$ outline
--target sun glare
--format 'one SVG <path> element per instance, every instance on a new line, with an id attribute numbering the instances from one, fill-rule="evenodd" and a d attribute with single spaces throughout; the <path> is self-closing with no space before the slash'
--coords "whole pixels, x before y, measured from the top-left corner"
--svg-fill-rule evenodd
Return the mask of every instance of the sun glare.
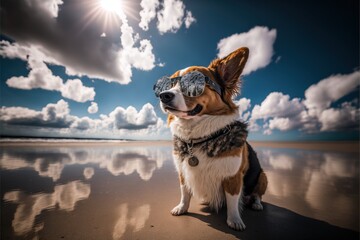
<path id="1" fill-rule="evenodd" d="M 100 0 L 100 4 L 104 11 L 105 10 L 106 12 L 115 13 L 119 15 L 122 15 L 123 13 L 122 7 L 121 0 Z"/>

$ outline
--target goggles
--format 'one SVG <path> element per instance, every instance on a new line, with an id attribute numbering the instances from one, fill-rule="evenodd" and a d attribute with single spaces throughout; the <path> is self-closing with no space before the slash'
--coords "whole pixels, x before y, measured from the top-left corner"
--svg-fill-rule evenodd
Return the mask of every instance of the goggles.
<path id="1" fill-rule="evenodd" d="M 181 91 L 185 96 L 192 97 L 196 97 L 202 95 L 205 89 L 206 83 L 222 97 L 222 88 L 215 82 L 211 80 L 206 76 L 202 73 L 198 71 L 192 71 L 180 77 L 168 78 L 170 77 L 165 76 L 159 79 L 154 86 L 153 89 L 155 93 L 156 97 L 159 97 L 161 92 L 168 90 L 175 86 L 177 82 L 179 82 Z"/>

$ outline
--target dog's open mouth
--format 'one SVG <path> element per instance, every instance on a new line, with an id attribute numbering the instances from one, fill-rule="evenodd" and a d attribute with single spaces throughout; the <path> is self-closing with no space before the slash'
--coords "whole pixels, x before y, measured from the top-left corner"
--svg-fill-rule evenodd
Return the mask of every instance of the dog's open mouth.
<path id="1" fill-rule="evenodd" d="M 199 104 L 197 104 L 192 110 L 188 111 L 183 111 L 173 108 L 169 106 L 167 106 L 166 105 L 165 110 L 167 110 L 171 112 L 176 112 L 187 113 L 188 116 L 194 116 L 198 114 L 202 111 L 203 107 Z"/>

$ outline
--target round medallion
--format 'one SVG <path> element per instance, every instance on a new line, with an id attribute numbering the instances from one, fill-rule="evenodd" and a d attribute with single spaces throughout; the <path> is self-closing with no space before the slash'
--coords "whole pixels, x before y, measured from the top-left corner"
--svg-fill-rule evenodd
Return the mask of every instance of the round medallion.
<path id="1" fill-rule="evenodd" d="M 193 156 L 191 156 L 188 160 L 189 165 L 193 167 L 197 166 L 199 163 L 199 161 L 197 157 Z"/>

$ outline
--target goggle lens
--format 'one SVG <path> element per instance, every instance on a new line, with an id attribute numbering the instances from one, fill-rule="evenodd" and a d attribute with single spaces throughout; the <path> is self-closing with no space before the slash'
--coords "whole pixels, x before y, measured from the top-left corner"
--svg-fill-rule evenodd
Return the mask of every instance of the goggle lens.
<path id="1" fill-rule="evenodd" d="M 202 73 L 198 71 L 193 71 L 188 73 L 181 77 L 170 78 L 166 76 L 159 79 L 154 86 L 153 89 L 155 93 L 156 97 L 159 97 L 161 92 L 166 91 L 170 89 L 175 86 L 175 84 L 179 81 L 181 91 L 185 96 L 192 97 L 196 97 L 202 95 L 205 89 L 206 84 L 209 84 L 221 97 L 221 87 L 216 83 L 212 81 Z"/>

